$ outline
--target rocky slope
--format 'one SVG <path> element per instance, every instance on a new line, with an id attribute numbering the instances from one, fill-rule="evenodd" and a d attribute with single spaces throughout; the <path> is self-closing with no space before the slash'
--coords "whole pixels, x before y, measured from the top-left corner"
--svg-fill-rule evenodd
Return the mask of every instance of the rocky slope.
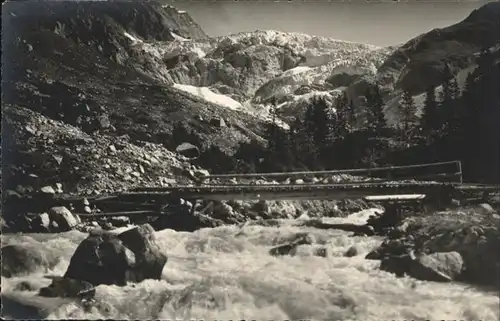
<path id="1" fill-rule="evenodd" d="M 175 33 L 195 39 L 206 38 L 202 30 L 186 15 L 170 7 L 164 8 L 154 3 L 128 3 L 123 5 L 112 2 L 68 2 L 63 5 L 55 2 L 38 2 L 35 9 L 26 10 L 24 2 L 11 2 L 4 8 L 3 17 L 12 30 L 5 37 L 2 61 L 4 71 L 2 89 L 4 93 L 3 106 L 12 106 L 6 109 L 6 126 L 15 131 L 23 131 L 19 124 L 29 124 L 34 119 L 40 119 L 50 126 L 67 126 L 80 135 L 93 135 L 114 140 L 124 135 L 128 135 L 131 144 L 142 145 L 144 141 L 167 146 L 172 151 L 179 142 L 172 142 L 172 131 L 175 124 L 182 124 L 195 133 L 201 149 L 216 143 L 223 151 L 234 148 L 239 142 L 258 137 L 262 122 L 251 115 L 241 114 L 160 83 L 148 75 L 147 61 L 141 60 L 130 43 L 130 37 L 136 37 L 142 41 L 173 41 Z M 21 156 L 28 163 L 37 161 L 25 159 L 36 156 L 31 154 L 19 155 L 26 147 L 25 141 L 21 139 L 5 139 L 4 151 L 6 158 L 14 160 Z M 40 144 L 40 135 L 35 127 L 33 146 Z M 4 178 L 4 187 L 16 186 L 8 176 Z M 52 139 L 53 148 L 58 149 L 64 148 L 57 139 Z M 225 126 L 215 125 L 220 118 L 224 120 Z M 14 163 L 8 162 L 6 173 L 10 172 L 9 167 Z M 52 153 L 48 147 L 43 153 Z"/>

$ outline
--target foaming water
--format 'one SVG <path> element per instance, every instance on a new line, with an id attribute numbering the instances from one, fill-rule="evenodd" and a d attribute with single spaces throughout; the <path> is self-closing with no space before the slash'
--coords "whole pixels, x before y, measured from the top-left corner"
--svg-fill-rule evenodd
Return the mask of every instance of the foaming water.
<path id="1" fill-rule="evenodd" d="M 158 242 L 169 258 L 164 270 L 162 280 L 149 280 L 123 287 L 102 285 L 96 288 L 96 302 L 89 307 L 70 300 L 41 298 L 36 296 L 37 289 L 50 283 L 45 274 L 63 274 L 76 247 L 87 235 L 77 232 L 53 235 L 2 236 L 2 243 L 8 244 L 25 242 L 39 246 L 42 251 L 52 251 L 61 258 L 59 262 L 52 270 L 46 271 L 43 266 L 36 272 L 26 276 L 2 279 L 2 295 L 39 307 L 42 316 L 51 319 L 73 318 L 84 319 L 110 318 L 115 319 L 324 319 L 335 320 L 436 319 L 499 320 L 499 297 L 493 293 L 484 292 L 462 284 L 448 284 L 418 281 L 410 278 L 396 278 L 391 274 L 378 270 L 379 261 L 363 259 L 366 253 L 378 246 L 382 239 L 374 237 L 352 237 L 346 232 L 297 226 L 297 221 L 284 220 L 274 227 L 247 225 L 241 227 L 229 226 L 201 230 L 191 233 L 168 230 L 157 232 Z M 314 244 L 300 246 L 294 256 L 273 257 L 268 253 L 271 248 L 294 238 L 296 234 L 305 232 L 312 236 Z M 335 222 L 362 223 L 371 211 L 363 211 L 342 219 L 330 219 Z M 22 280 L 32 284 L 34 291 L 20 291 L 15 288 Z M 358 249 L 358 255 L 349 258 L 342 255 L 353 245 Z M 318 248 L 326 248 L 326 257 L 315 256 Z"/>

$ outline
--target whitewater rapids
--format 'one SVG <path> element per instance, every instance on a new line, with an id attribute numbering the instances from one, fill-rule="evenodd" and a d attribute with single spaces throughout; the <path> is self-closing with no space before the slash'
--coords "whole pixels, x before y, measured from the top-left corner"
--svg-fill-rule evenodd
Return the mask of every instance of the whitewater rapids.
<path id="1" fill-rule="evenodd" d="M 462 284 L 448 284 L 418 281 L 410 278 L 397 278 L 391 274 L 378 270 L 379 261 L 363 259 L 365 255 L 383 241 L 376 237 L 353 237 L 347 232 L 296 226 L 297 220 L 281 220 L 277 226 L 267 227 L 253 225 L 229 226 L 201 230 L 191 233 L 168 230 L 157 232 L 158 243 L 169 257 L 161 280 L 150 280 L 122 287 L 101 285 L 96 288 L 95 302 L 89 306 L 74 300 L 55 298 L 43 298 L 36 295 L 38 289 L 51 283 L 44 275 L 63 275 L 78 244 L 85 238 L 86 234 L 75 231 L 57 234 L 2 235 L 2 246 L 15 243 L 28 243 L 38 246 L 45 251 L 52 251 L 62 259 L 53 270 L 47 270 L 42 265 L 37 273 L 13 278 L 2 278 L 2 295 L 4 303 L 3 318 L 94 319 L 219 319 L 274 319 L 353 320 L 426 319 L 499 320 L 499 295 Z M 316 244 L 300 246 L 295 256 L 271 257 L 269 250 L 304 232 L 309 232 Z M 363 223 L 372 212 L 368 210 L 343 218 L 328 219 L 333 223 Z M 16 287 L 23 281 L 33 284 L 33 291 L 20 291 Z M 28 309 L 24 306 L 7 308 L 7 302 L 23 302 L 38 309 Z M 354 244 L 359 254 L 350 258 L 342 256 Z M 327 257 L 313 255 L 319 247 L 327 248 Z M 18 315 L 22 308 L 24 315 Z"/>

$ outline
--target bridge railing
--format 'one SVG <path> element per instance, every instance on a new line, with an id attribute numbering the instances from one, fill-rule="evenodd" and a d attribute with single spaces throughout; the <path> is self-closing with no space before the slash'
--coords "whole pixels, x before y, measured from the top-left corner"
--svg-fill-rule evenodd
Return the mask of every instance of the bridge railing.
<path id="1" fill-rule="evenodd" d="M 427 163 L 423 164 L 381 167 L 353 169 L 346 169 L 319 171 L 305 171 L 264 173 L 226 174 L 217 174 L 200 177 L 197 183 L 212 185 L 214 181 L 228 180 L 233 178 L 243 180 L 268 179 L 282 180 L 304 178 L 321 178 L 335 176 L 349 175 L 351 178 L 344 178 L 345 181 L 355 180 L 354 175 L 359 180 L 373 179 L 379 181 L 394 181 L 409 180 L 430 181 L 449 182 L 462 183 L 462 167 L 460 161 L 446 161 L 448 162 Z"/>

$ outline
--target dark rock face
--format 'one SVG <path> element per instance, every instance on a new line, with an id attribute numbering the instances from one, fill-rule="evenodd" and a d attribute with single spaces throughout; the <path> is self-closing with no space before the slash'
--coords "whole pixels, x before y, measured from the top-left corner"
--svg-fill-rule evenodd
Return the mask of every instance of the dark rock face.
<path id="1" fill-rule="evenodd" d="M 175 30 L 176 33 L 184 37 L 191 37 L 197 39 L 202 39 L 208 37 L 201 29 L 188 15 L 179 13 L 173 8 L 163 8 L 159 2 L 150 1 L 144 2 L 136 2 L 100 1 L 98 2 L 67 2 L 63 5 L 56 2 L 35 2 L 31 3 L 15 2 L 8 4 L 10 11 L 14 12 L 18 21 L 24 20 L 29 27 L 33 22 L 29 19 L 37 18 L 40 26 L 47 27 L 44 23 L 52 23 L 54 28 L 63 26 L 64 34 L 86 40 L 92 40 L 99 36 L 103 36 L 106 31 L 115 30 L 119 26 L 141 38 L 148 40 L 166 41 L 174 39 L 170 32 Z M 84 27 L 88 34 L 83 35 L 77 34 Z M 82 17 L 81 19 L 70 19 L 77 16 Z M 59 20 L 59 24 L 54 23 Z M 120 9 L 116 10 L 118 5 Z"/>
<path id="2" fill-rule="evenodd" d="M 159 279 L 163 268 L 168 258 L 162 253 L 155 241 L 153 228 L 150 225 L 146 224 L 126 231 L 118 235 L 114 235 L 110 233 L 100 232 L 93 233 L 79 245 L 71 259 L 70 264 L 64 276 L 63 277 L 88 282 L 95 285 L 102 284 L 114 284 L 122 286 L 129 282 L 140 282 L 145 279 Z"/>
<path id="3" fill-rule="evenodd" d="M 482 46 L 487 43 L 494 45 L 499 43 L 498 31 L 500 26 L 500 18 L 495 13 L 499 11 L 500 4 L 496 2 L 484 6 L 473 12 L 463 21 L 448 27 L 440 29 L 435 29 L 411 40 L 395 51 L 384 63 L 380 68 L 379 76 L 382 81 L 385 77 L 392 78 L 397 88 L 408 90 L 414 94 L 423 93 L 428 86 L 436 86 L 444 82 L 447 76 L 443 71 L 446 65 L 451 66 L 451 69 L 461 69 L 467 67 L 471 62 L 472 54 L 480 51 Z"/>

